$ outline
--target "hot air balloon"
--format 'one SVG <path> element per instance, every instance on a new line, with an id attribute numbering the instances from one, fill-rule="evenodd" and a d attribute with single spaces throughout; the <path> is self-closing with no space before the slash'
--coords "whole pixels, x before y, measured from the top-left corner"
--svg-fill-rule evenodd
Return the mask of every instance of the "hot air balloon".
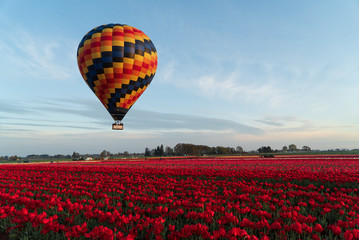
<path id="1" fill-rule="evenodd" d="M 151 82 L 155 74 L 157 67 L 157 52 L 154 45 L 148 36 L 138 29 L 127 25 L 117 24 L 108 24 L 94 28 L 84 36 L 79 45 L 77 51 L 77 59 L 80 72 L 83 78 L 87 84 L 106 108 L 115 121 L 112 127 L 115 130 L 123 130 L 122 120 L 128 111 L 146 89 Z"/>

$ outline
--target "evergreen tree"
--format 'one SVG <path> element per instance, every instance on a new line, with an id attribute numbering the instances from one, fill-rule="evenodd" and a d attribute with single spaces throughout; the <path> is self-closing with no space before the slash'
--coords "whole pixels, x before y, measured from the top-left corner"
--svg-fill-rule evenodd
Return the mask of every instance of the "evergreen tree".
<path id="1" fill-rule="evenodd" d="M 147 157 L 151 156 L 151 152 L 149 148 L 147 146 L 145 149 L 145 157 Z"/>

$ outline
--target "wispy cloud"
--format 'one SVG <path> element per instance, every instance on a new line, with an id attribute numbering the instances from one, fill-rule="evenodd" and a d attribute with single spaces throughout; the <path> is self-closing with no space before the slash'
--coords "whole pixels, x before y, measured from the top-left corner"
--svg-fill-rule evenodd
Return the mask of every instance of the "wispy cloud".
<path id="1" fill-rule="evenodd" d="M 43 34 L 30 33 L 25 30 L 15 28 L 10 31 L 3 29 L 0 32 L 3 32 L 2 37 L 0 40 L 0 49 L 2 53 L 2 57 L 0 61 L 2 67 L 6 67 L 7 72 L 11 74 L 11 79 L 28 77 L 40 79 L 62 80 L 71 77 L 74 71 L 75 67 L 72 66 L 72 60 L 69 53 L 75 51 L 70 47 L 71 43 L 66 41 L 65 39 L 58 39 Z"/>
<path id="2" fill-rule="evenodd" d="M 202 117 L 194 115 L 174 114 L 152 111 L 144 110 L 133 108 L 126 116 L 124 120 L 126 127 L 133 130 L 140 129 L 150 130 L 181 131 L 187 130 L 196 131 L 223 131 L 228 130 L 239 133 L 258 134 L 262 133 L 261 129 L 250 126 L 225 119 Z M 85 122 L 98 125 L 109 126 L 109 120 L 112 121 L 107 112 L 102 105 L 94 101 L 79 98 L 80 99 L 47 99 L 41 109 L 48 112 L 52 112 L 75 115 L 91 119 L 91 121 L 85 121 Z M 54 106 L 51 102 L 57 102 L 62 101 L 62 106 Z"/>
<path id="3" fill-rule="evenodd" d="M 15 102 L 9 102 L 2 99 L 0 99 L 0 113 L 6 113 L 23 115 L 26 114 L 31 113 L 34 111 L 29 109 L 28 109 L 24 107 L 24 106 L 19 103 Z"/>
<path id="4" fill-rule="evenodd" d="M 322 124 L 312 120 L 302 119 L 296 116 L 280 116 L 268 115 L 270 116 L 265 116 L 260 119 L 256 119 L 255 122 L 261 123 L 265 125 L 266 132 L 278 132 L 297 133 L 301 132 L 302 133 L 316 131 L 330 131 L 334 128 L 345 128 L 356 127 L 354 126 L 340 126 L 337 124 L 331 125 L 328 123 Z"/>
<path id="5" fill-rule="evenodd" d="M 255 121 L 268 125 L 272 126 L 281 127 L 285 126 L 286 124 L 296 122 L 294 123 L 301 122 L 301 123 L 306 121 L 301 120 L 294 116 L 281 116 L 267 115 L 269 116 L 265 116 L 260 119 L 256 119 Z"/>
<path id="6" fill-rule="evenodd" d="M 281 101 L 281 93 L 279 89 L 269 83 L 243 83 L 238 73 L 234 71 L 231 75 L 227 76 L 221 77 L 214 75 L 203 76 L 196 81 L 191 82 L 197 87 L 201 93 L 210 98 L 220 98 L 230 100 L 240 100 L 240 99 L 253 102 L 265 102 L 271 105 L 278 105 Z"/>
<path id="7" fill-rule="evenodd" d="M 54 129 L 59 128 L 64 128 L 81 129 L 85 129 L 92 130 L 96 129 L 97 130 L 101 128 L 90 127 L 81 125 L 80 126 L 80 122 L 79 125 L 70 125 L 65 123 L 55 124 L 37 123 L 33 123 L 15 122 L 9 122 L 3 123 L 5 122 L 0 122 L 0 124 L 10 127 L 9 126 L 23 127 L 26 126 L 33 127 L 37 127 L 41 128 L 45 127 L 49 128 L 49 127 Z M 34 121 L 33 119 L 32 121 Z"/>
<path id="8" fill-rule="evenodd" d="M 171 84 L 177 88 L 211 99 L 216 99 L 230 101 L 238 101 L 269 105 L 272 106 L 278 106 L 285 101 L 288 93 L 284 92 L 281 84 L 283 80 L 288 74 L 282 77 L 284 69 L 279 70 L 275 64 L 269 64 L 252 60 L 231 61 L 220 56 L 216 59 L 210 59 L 209 66 L 206 64 L 191 65 L 190 63 L 179 63 L 170 57 L 168 61 L 164 60 L 163 67 L 159 67 L 159 79 L 163 82 Z M 197 59 L 191 59 L 193 63 Z M 219 62 L 220 58 L 224 62 Z"/>
<path id="9" fill-rule="evenodd" d="M 135 109 L 133 109 L 131 114 L 126 117 L 127 125 L 132 128 L 137 129 L 155 129 L 171 131 L 176 132 L 180 131 L 185 132 L 186 130 L 193 131 L 229 131 L 238 133 L 255 134 L 261 134 L 262 130 L 258 128 L 252 127 L 247 125 L 224 119 L 203 117 L 192 115 L 174 114 Z"/>
<path id="10" fill-rule="evenodd" d="M 24 118 L 22 122 L 18 117 L 12 118 L 8 117 L 2 120 L 4 124 L 15 126 L 50 127 L 56 128 L 59 127 L 65 128 L 92 129 L 98 129 L 102 127 L 109 126 L 112 122 L 111 118 L 104 108 L 95 102 L 82 99 L 58 99 L 54 98 L 40 102 L 28 111 L 32 111 L 42 113 L 42 118 Z M 135 130 L 139 129 L 148 131 L 155 130 L 160 130 L 168 132 L 189 131 L 191 132 L 196 131 L 227 131 L 239 133 L 254 134 L 262 134 L 261 129 L 225 119 L 203 117 L 194 115 L 174 114 L 159 112 L 137 109 L 132 109 L 126 116 L 124 120 L 127 129 Z M 26 106 L 13 104 L 9 105 L 2 103 L 9 113 L 13 108 L 16 113 L 21 112 Z M 56 105 L 57 101 L 62 101 L 62 105 Z M 15 124 L 13 119 L 18 119 Z M 65 122 L 61 119 L 67 119 Z"/>
<path id="11" fill-rule="evenodd" d="M 175 72 L 175 68 L 178 67 L 178 64 L 176 60 L 172 59 L 170 60 L 159 64 L 156 75 L 156 80 L 165 83 L 171 83 L 172 80 L 173 82 Z"/>

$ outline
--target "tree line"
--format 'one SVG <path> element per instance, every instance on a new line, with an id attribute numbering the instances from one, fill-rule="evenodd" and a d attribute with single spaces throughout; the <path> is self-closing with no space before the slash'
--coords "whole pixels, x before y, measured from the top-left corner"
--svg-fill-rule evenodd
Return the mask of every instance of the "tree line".
<path id="1" fill-rule="evenodd" d="M 281 150 L 275 150 L 273 149 L 269 146 L 263 146 L 257 149 L 258 153 L 267 153 L 284 152 L 298 152 L 302 151 L 303 152 L 307 152 L 312 151 L 310 147 L 308 146 L 304 146 L 300 149 L 299 150 L 295 144 L 291 144 L 287 146 L 283 146 Z"/>
<path id="2" fill-rule="evenodd" d="M 95 154 L 81 154 L 75 151 L 74 151 L 72 155 L 65 155 L 59 154 L 51 156 L 47 154 L 32 154 L 20 159 L 22 160 L 29 160 L 54 159 L 52 160 L 61 159 L 86 160 L 87 159 L 106 159 L 110 158 L 113 159 L 120 158 L 137 157 L 164 156 L 184 156 L 189 155 L 193 156 L 216 155 L 222 155 L 241 154 L 246 153 L 241 146 L 233 147 L 224 147 L 222 146 L 210 147 L 206 145 L 198 145 L 187 143 L 179 143 L 173 147 L 167 146 L 165 148 L 163 144 L 153 149 L 146 147 L 144 153 L 130 153 L 127 151 L 115 153 L 112 153 L 104 149 L 101 153 Z M 263 146 L 257 149 L 257 151 L 250 151 L 250 153 L 259 153 L 290 152 L 300 151 L 293 143 L 288 146 L 284 146 L 281 150 L 274 150 L 269 146 Z M 9 156 L 1 157 L 0 155 L 0 161 L 15 161 L 21 158 L 16 155 L 8 157 Z M 303 146 L 301 150 L 302 151 L 311 151 L 311 148 L 307 146 Z"/>
<path id="3" fill-rule="evenodd" d="M 194 156 L 213 155 L 222 155 L 241 154 L 246 153 L 241 146 L 237 146 L 236 148 L 219 146 L 215 147 L 211 147 L 204 145 L 198 145 L 186 143 L 179 143 L 173 148 L 168 146 L 164 147 L 163 144 L 153 149 L 145 148 L 145 157 L 154 156 L 179 156 L 190 155 Z M 269 146 L 263 146 L 259 148 L 255 151 L 250 151 L 249 153 L 265 153 L 288 152 L 308 152 L 313 150 L 308 146 L 303 146 L 300 150 L 295 144 L 291 144 L 287 146 L 283 146 L 282 150 L 273 149 Z"/>
<path id="4" fill-rule="evenodd" d="M 68 155 L 58 154 L 54 155 L 44 154 L 32 154 L 25 157 L 19 157 L 18 155 L 6 156 L 0 156 L 0 162 L 10 162 L 19 161 L 47 160 L 74 159 L 78 160 L 95 159 L 108 159 L 106 158 L 114 159 L 134 157 L 165 156 L 179 156 L 190 155 L 194 156 L 213 155 L 221 155 L 242 154 L 246 153 L 253 154 L 284 153 L 308 152 L 317 153 L 331 153 L 338 154 L 343 153 L 359 154 L 359 149 L 341 149 L 315 150 L 313 151 L 310 147 L 306 145 L 299 149 L 294 143 L 287 146 L 283 146 L 282 149 L 273 149 L 269 146 L 262 146 L 256 150 L 244 151 L 241 146 L 237 146 L 236 148 L 219 146 L 215 147 L 211 147 L 204 145 L 198 145 L 186 143 L 179 143 L 173 147 L 168 146 L 164 147 L 163 144 L 153 149 L 146 147 L 144 153 L 130 153 L 127 151 L 115 153 L 112 153 L 106 150 L 96 154 L 81 154 L 75 151 L 74 151 L 72 155 L 66 154 Z"/>
<path id="5" fill-rule="evenodd" d="M 97 154 L 81 154 L 77 152 L 74 151 L 72 155 L 72 159 L 75 160 L 85 160 L 90 158 L 91 159 L 115 159 L 133 157 L 143 157 L 144 154 L 142 153 L 130 153 L 127 151 L 115 153 L 112 153 L 106 150 L 103 150 L 101 153 Z"/>
<path id="6" fill-rule="evenodd" d="M 57 159 L 70 159 L 71 157 L 70 155 L 56 154 L 57 155 L 41 154 L 30 154 L 25 157 L 21 157 L 17 155 L 7 156 L 0 156 L 0 161 L 8 161 L 27 160 L 39 160 L 52 159 L 56 160 Z"/>
<path id="7" fill-rule="evenodd" d="M 211 147 L 204 145 L 198 145 L 186 143 L 179 143 L 173 148 L 172 148 L 168 146 L 164 147 L 162 143 L 161 145 L 155 148 L 150 150 L 147 146 L 145 150 L 145 155 L 146 157 L 153 156 L 175 156 L 194 155 L 198 156 L 209 155 L 223 155 L 236 154 L 240 154 L 244 152 L 242 147 L 240 146 L 235 147 L 237 148 L 229 147 L 218 146 L 216 147 Z"/>

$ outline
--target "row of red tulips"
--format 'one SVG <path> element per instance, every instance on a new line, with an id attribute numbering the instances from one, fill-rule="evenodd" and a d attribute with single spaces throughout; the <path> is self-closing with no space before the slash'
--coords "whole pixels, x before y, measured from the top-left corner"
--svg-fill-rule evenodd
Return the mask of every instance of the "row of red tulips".
<path id="1" fill-rule="evenodd" d="M 0 165 L 0 232 L 15 239 L 78 239 L 215 239 L 332 239 L 337 237 L 344 239 L 359 239 L 359 156 L 353 156 L 292 156 L 271 159 L 262 159 L 254 157 L 190 159 L 142 160 L 134 161 L 114 160 L 110 161 L 20 165 Z"/>

